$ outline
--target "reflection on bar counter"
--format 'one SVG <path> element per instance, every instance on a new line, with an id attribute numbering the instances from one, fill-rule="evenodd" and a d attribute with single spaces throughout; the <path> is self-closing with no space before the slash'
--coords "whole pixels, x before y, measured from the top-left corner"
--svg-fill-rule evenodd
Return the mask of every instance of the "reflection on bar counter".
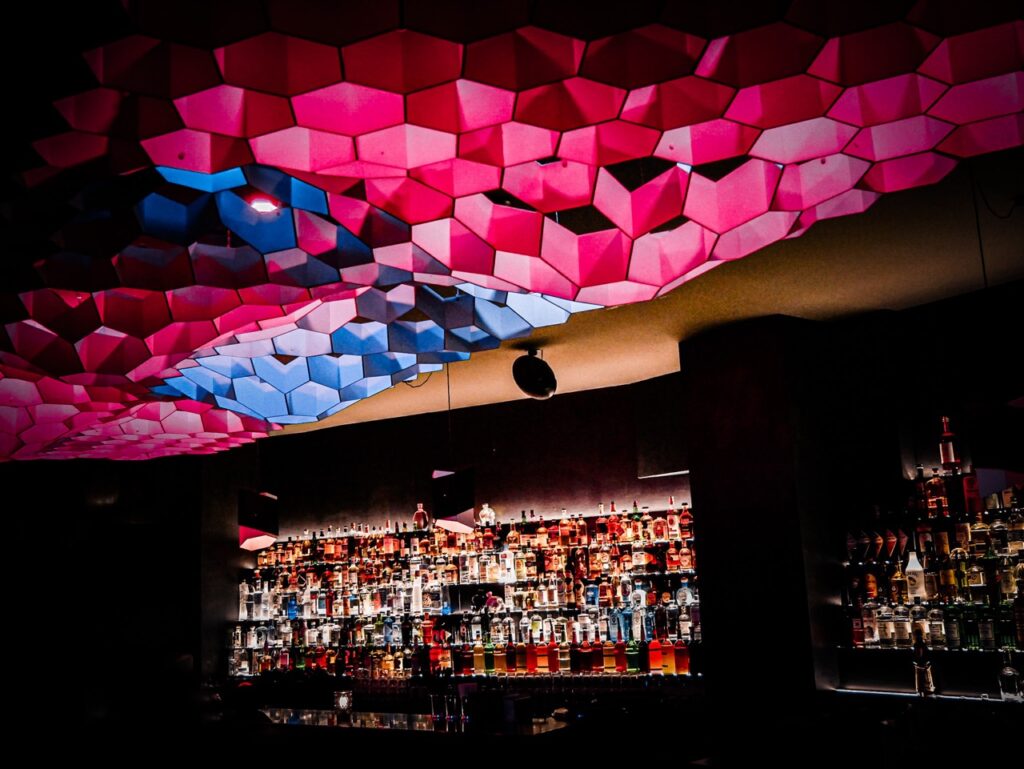
<path id="1" fill-rule="evenodd" d="M 364 525 L 304 534 L 260 553 L 256 568 L 248 572 L 239 586 L 239 619 L 231 634 L 230 675 L 243 676 L 282 670 L 321 670 L 331 674 L 392 678 L 450 675 L 688 675 L 701 642 L 700 608 L 691 510 L 670 500 L 665 511 L 634 507 L 627 513 L 600 505 L 596 515 L 570 514 L 564 509 L 551 521 L 522 510 L 519 522 L 498 523 L 495 511 L 484 504 L 472 533 L 457 533 L 433 524 L 420 504 L 409 523 L 369 529 Z"/>

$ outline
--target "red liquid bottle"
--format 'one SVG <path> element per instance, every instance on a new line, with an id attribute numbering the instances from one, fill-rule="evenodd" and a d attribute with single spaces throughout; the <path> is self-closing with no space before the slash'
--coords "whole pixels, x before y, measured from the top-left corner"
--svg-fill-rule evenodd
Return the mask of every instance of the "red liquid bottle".
<path id="1" fill-rule="evenodd" d="M 558 673 L 560 669 L 559 664 L 559 653 L 558 644 L 553 640 L 547 645 L 548 669 L 551 674 Z"/>
<path id="2" fill-rule="evenodd" d="M 661 644 L 656 637 L 650 641 L 648 646 L 649 668 L 651 674 L 662 675 L 662 648 Z"/>
<path id="3" fill-rule="evenodd" d="M 532 639 L 526 646 L 526 662 L 525 669 L 528 674 L 535 674 L 537 671 L 537 648 Z"/>
<path id="4" fill-rule="evenodd" d="M 626 643 L 620 639 L 615 645 L 615 671 L 618 673 L 627 673 Z"/>
<path id="5" fill-rule="evenodd" d="M 690 658 L 688 646 L 682 639 L 676 641 L 674 648 L 676 672 L 677 675 L 688 675 L 690 667 Z"/>

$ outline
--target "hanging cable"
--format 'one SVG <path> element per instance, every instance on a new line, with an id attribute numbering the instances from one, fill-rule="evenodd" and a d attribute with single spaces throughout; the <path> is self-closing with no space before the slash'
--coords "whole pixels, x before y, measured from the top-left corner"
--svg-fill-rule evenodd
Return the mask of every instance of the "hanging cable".
<path id="1" fill-rule="evenodd" d="M 409 381 L 404 381 L 401 383 L 413 389 L 417 389 L 425 385 L 429 380 L 434 372 L 431 371 L 427 373 L 425 378 L 418 384 L 413 384 Z"/>
<path id="2" fill-rule="evenodd" d="M 978 186 L 975 179 L 973 165 L 972 163 L 968 163 L 969 174 L 970 178 L 972 195 L 972 200 L 975 218 L 977 237 L 983 284 L 983 288 L 988 289 L 988 282 L 983 240 L 977 196 Z"/>

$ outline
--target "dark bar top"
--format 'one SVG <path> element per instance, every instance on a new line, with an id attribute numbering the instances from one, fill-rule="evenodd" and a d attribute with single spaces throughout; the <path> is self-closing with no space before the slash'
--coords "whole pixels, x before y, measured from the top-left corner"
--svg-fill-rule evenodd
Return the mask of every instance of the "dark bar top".
<path id="1" fill-rule="evenodd" d="M 347 715 L 331 709 L 283 708 L 266 708 L 261 710 L 273 724 L 293 726 L 311 726 L 366 730 L 397 730 L 401 731 L 460 734 L 469 733 L 517 736 L 534 736 L 554 732 L 565 728 L 567 724 L 550 717 L 522 724 L 504 724 L 499 727 L 475 728 L 473 724 L 459 720 L 449 721 L 444 719 L 436 720 L 428 714 L 389 713 L 357 711 Z"/>

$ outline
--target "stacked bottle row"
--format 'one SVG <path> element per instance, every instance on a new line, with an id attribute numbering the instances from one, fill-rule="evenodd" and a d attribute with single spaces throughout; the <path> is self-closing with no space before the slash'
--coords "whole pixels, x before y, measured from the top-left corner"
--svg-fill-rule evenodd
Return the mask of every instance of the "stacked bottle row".
<path id="1" fill-rule="evenodd" d="M 948 422 L 944 417 L 940 449 L 944 469 L 934 468 L 931 478 L 925 479 L 921 465 L 911 483 L 905 512 L 882 514 L 876 509 L 871 520 L 861 522 L 859 529 L 848 533 L 844 604 L 849 615 L 850 641 L 854 647 L 910 648 L 916 634 L 929 649 L 1024 649 L 1024 511 L 1013 492 L 981 498 L 974 475 L 961 473 Z"/>
<path id="2" fill-rule="evenodd" d="M 678 512 L 671 503 L 661 514 L 635 508 L 631 515 L 600 511 L 593 517 L 563 515 L 548 528 L 543 519 L 523 514 L 519 523 L 498 524 L 487 504 L 481 511 L 478 527 L 466 534 L 431 526 L 421 505 L 414 516 L 412 529 L 387 526 L 382 531 L 309 534 L 267 550 L 239 586 L 239 622 L 232 634 L 232 672 L 239 674 L 304 667 L 343 673 L 367 669 L 374 675 L 408 675 L 418 654 L 426 660 L 423 672 L 492 673 L 576 672 L 572 656 L 586 644 L 614 650 L 622 643 L 621 665 L 608 664 L 609 672 L 627 673 L 646 669 L 628 664 L 632 644 L 648 656 L 646 672 L 675 672 L 675 656 L 652 667 L 649 658 L 652 646 L 700 643 L 699 602 L 694 569 L 692 517 L 685 505 Z M 460 666 L 460 650 L 478 644 L 497 648 L 493 671 L 484 661 L 482 670 Z M 550 664 L 544 652 L 553 644 L 566 654 L 565 664 Z M 509 655 L 519 644 L 527 656 L 517 662 Z"/>
<path id="3" fill-rule="evenodd" d="M 321 670 L 333 675 L 369 676 L 373 678 L 397 678 L 413 676 L 478 675 L 613 674 L 686 675 L 690 673 L 690 654 L 701 645 L 698 604 L 680 607 L 673 598 L 668 603 L 591 615 L 546 617 L 524 614 L 518 621 L 508 614 L 473 613 L 471 621 L 462 620 L 457 629 L 447 630 L 443 625 L 454 617 L 406 617 L 401 620 L 379 615 L 374 623 L 365 625 L 353 621 L 291 622 L 234 628 L 229 673 L 237 676 L 281 670 Z"/>

